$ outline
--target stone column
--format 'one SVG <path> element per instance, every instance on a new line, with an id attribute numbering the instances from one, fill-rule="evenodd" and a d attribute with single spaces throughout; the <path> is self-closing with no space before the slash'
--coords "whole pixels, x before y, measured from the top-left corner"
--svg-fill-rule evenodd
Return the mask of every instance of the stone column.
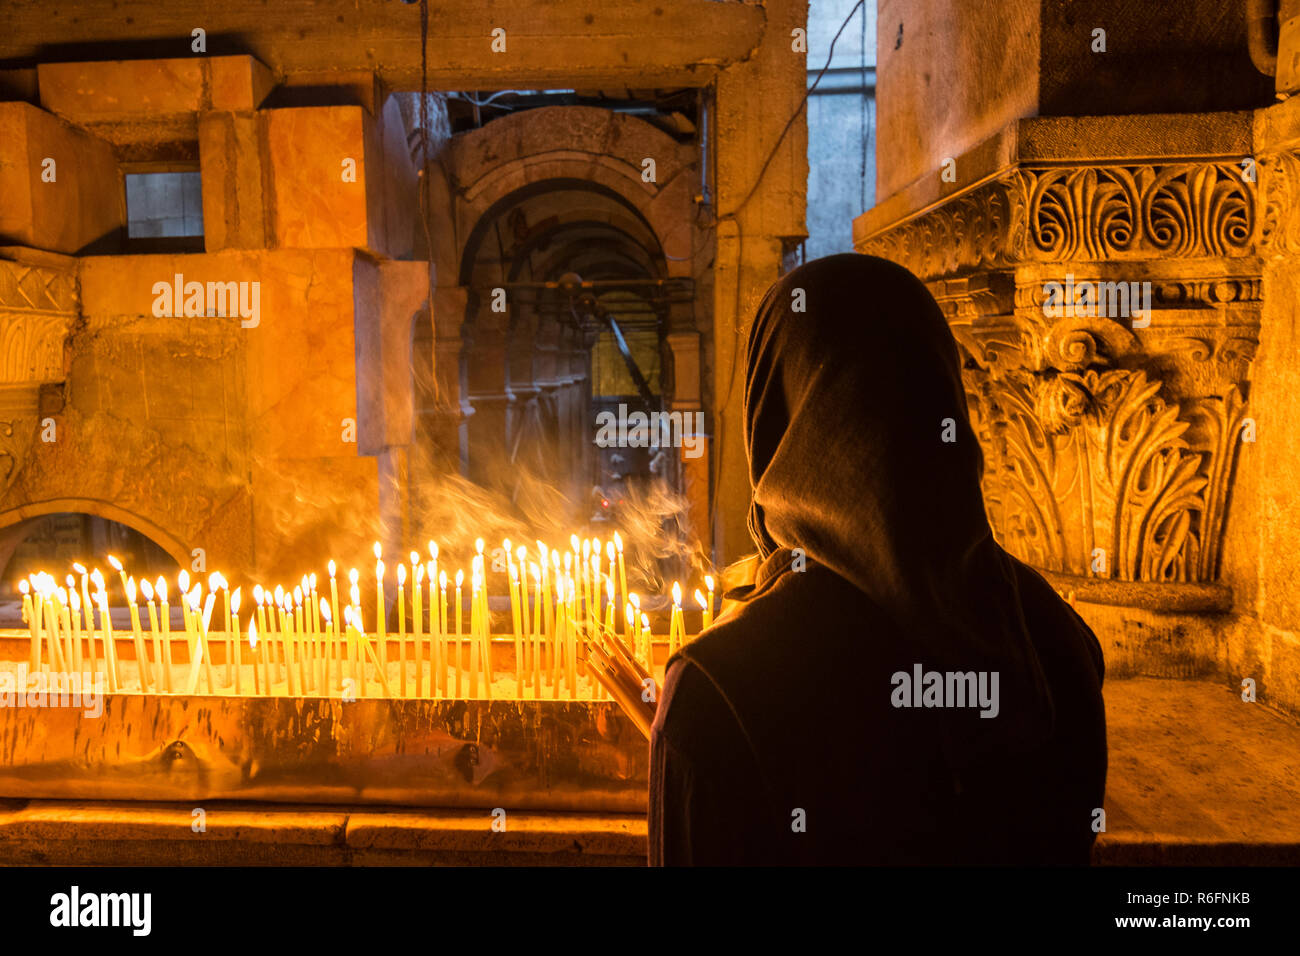
<path id="1" fill-rule="evenodd" d="M 985 500 L 996 535 L 1008 550 L 1039 569 L 1063 592 L 1074 592 L 1108 648 L 1108 673 L 1153 669 L 1183 676 L 1215 665 L 1221 629 L 1208 614 L 1231 611 L 1235 600 L 1223 577 L 1234 473 L 1251 444 L 1251 368 L 1260 335 L 1263 258 L 1272 239 L 1260 189 L 1234 157 L 1253 155 L 1250 114 L 1225 115 L 1209 126 L 1179 116 L 1023 119 L 999 135 L 998 150 L 981 148 L 956 160 L 970 186 L 933 201 L 940 169 L 854 221 L 856 248 L 901 263 L 925 280 L 946 314 L 963 353 L 972 419 L 985 456 Z"/>

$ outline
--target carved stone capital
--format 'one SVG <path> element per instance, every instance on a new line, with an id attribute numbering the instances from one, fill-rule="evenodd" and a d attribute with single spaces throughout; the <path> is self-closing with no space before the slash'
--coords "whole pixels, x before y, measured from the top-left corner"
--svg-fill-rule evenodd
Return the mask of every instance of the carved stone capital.
<path id="1" fill-rule="evenodd" d="M 1261 259 L 1269 243 L 1300 241 L 1288 231 L 1290 198 L 1300 193 L 1300 161 L 1289 155 L 1260 161 L 1261 189 L 1236 162 L 1214 157 L 1166 162 L 1022 164 L 858 239 L 857 250 L 901 262 L 928 283 L 961 347 L 973 422 L 985 454 L 985 499 L 995 531 L 1008 551 L 1049 572 L 1133 582 L 1215 582 L 1260 321 Z"/>

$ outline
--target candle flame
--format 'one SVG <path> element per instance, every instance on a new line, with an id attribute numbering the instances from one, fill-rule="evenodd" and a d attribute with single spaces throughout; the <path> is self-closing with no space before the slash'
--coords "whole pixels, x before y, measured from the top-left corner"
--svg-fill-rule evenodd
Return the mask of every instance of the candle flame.
<path id="1" fill-rule="evenodd" d="M 446 590 L 448 578 L 445 570 L 439 572 L 439 582 L 440 588 L 444 591 Z"/>
<path id="2" fill-rule="evenodd" d="M 359 580 L 359 572 L 354 568 L 349 571 L 349 580 L 352 585 L 356 585 Z"/>
<path id="3" fill-rule="evenodd" d="M 628 593 L 628 602 L 639 612 L 640 610 L 640 604 L 638 595 L 634 592 Z"/>
<path id="4" fill-rule="evenodd" d="M 428 543 L 428 550 L 433 561 L 437 561 L 439 554 L 439 549 L 437 544 L 431 539 Z"/>
<path id="5" fill-rule="evenodd" d="M 383 560 L 376 561 L 376 578 L 380 583 L 384 579 L 385 567 Z"/>
<path id="6" fill-rule="evenodd" d="M 635 610 L 630 602 L 625 605 L 625 618 L 629 627 L 634 626 L 635 622 Z"/>
<path id="7" fill-rule="evenodd" d="M 608 600 L 612 602 L 615 597 L 615 585 L 613 577 L 607 577 L 606 582 L 606 589 Z"/>
<path id="8" fill-rule="evenodd" d="M 650 630 L 650 624 L 649 619 L 647 614 L 643 613 L 641 615 L 641 621 L 643 630 L 647 632 Z"/>
<path id="9" fill-rule="evenodd" d="M 412 549 L 409 556 L 410 562 L 413 567 L 421 563 L 419 553 L 413 550 Z"/>
<path id="10" fill-rule="evenodd" d="M 623 545 L 621 537 L 619 533 L 615 530 L 614 535 L 614 545 L 617 552 L 621 554 L 623 550 Z"/>
<path id="11" fill-rule="evenodd" d="M 511 555 L 513 552 L 511 541 L 508 537 L 503 540 L 503 547 L 507 555 Z"/>
<path id="12" fill-rule="evenodd" d="M 353 611 L 351 606 L 345 606 L 343 611 L 345 625 L 350 629 L 353 625 Z"/>
<path id="13" fill-rule="evenodd" d="M 374 544 L 372 549 L 375 557 L 377 560 L 381 558 L 382 554 L 382 548 L 380 542 L 376 541 Z"/>
<path id="14" fill-rule="evenodd" d="M 675 581 L 672 586 L 671 590 L 672 592 L 674 605 L 679 608 L 680 608 L 682 596 L 682 589 L 680 583 Z"/>
<path id="15" fill-rule="evenodd" d="M 520 544 L 516 550 L 516 558 L 522 568 L 526 562 L 526 547 Z"/>
<path id="16" fill-rule="evenodd" d="M 214 592 L 224 586 L 224 579 L 220 572 L 215 571 L 210 574 L 208 584 L 210 592 Z"/>
<path id="17" fill-rule="evenodd" d="M 76 590 L 70 590 L 69 593 L 71 607 L 74 612 L 79 611 L 81 606 L 80 598 Z"/>
<path id="18" fill-rule="evenodd" d="M 154 598 L 154 592 L 151 583 L 146 579 L 142 579 L 139 586 L 142 594 L 147 602 L 152 602 Z"/>
<path id="19" fill-rule="evenodd" d="M 188 601 L 192 612 L 196 612 L 199 610 L 200 602 L 200 588 L 198 584 L 196 584 L 194 589 L 188 596 Z"/>
<path id="20" fill-rule="evenodd" d="M 190 579 L 187 571 L 182 569 L 178 575 L 178 582 L 180 590 L 183 594 L 187 594 L 189 590 L 189 583 Z"/>
<path id="21" fill-rule="evenodd" d="M 19 580 L 19 590 L 24 595 L 29 595 L 31 589 L 27 579 Z"/>
<path id="22" fill-rule="evenodd" d="M 283 604 L 285 592 L 283 586 L 277 585 L 273 591 L 276 604 L 282 606 Z"/>
<path id="23" fill-rule="evenodd" d="M 91 575 L 91 580 L 95 585 L 97 589 L 104 590 L 104 577 L 98 568 L 95 568 Z"/>
<path id="24" fill-rule="evenodd" d="M 324 597 L 321 597 L 319 603 L 320 613 L 326 624 L 331 623 L 332 617 L 330 607 L 328 603 Z"/>
<path id="25" fill-rule="evenodd" d="M 480 537 L 476 539 L 475 544 L 476 552 L 481 556 L 484 551 L 485 543 L 483 538 Z"/>
<path id="26" fill-rule="evenodd" d="M 253 597 L 255 604 L 259 605 L 264 603 L 264 590 L 261 584 L 256 584 L 253 590 Z"/>
<path id="27" fill-rule="evenodd" d="M 241 589 L 237 587 L 231 594 L 230 599 L 231 609 L 232 613 L 237 615 L 240 607 Z"/>
<path id="28" fill-rule="evenodd" d="M 79 574 L 83 576 L 87 575 L 87 570 L 85 566 L 79 563 L 74 563 L 73 566 L 74 570 Z"/>
<path id="29" fill-rule="evenodd" d="M 255 617 L 250 617 L 248 629 L 248 637 L 250 648 L 256 649 L 258 641 L 258 633 Z"/>
<path id="30" fill-rule="evenodd" d="M 714 589 L 714 579 L 712 575 L 706 575 L 705 579 L 707 591 L 712 592 Z M 724 595 L 724 600 L 726 599 Z"/>
<path id="31" fill-rule="evenodd" d="M 458 569 L 455 575 L 455 584 L 457 589 L 460 589 L 463 583 L 464 577 L 464 573 L 462 569 Z"/>
<path id="32" fill-rule="evenodd" d="M 708 609 L 708 604 L 704 595 L 698 588 L 694 592 L 694 597 L 696 601 L 702 609 Z"/>
<path id="33" fill-rule="evenodd" d="M 425 569 L 423 563 L 414 565 L 415 580 L 419 582 L 423 580 Z"/>
<path id="34" fill-rule="evenodd" d="M 317 584 L 317 576 L 315 572 L 312 572 L 307 579 L 310 591 L 315 593 Z"/>
<path id="35" fill-rule="evenodd" d="M 608 560 L 612 563 L 615 557 L 615 547 L 613 541 L 607 541 L 605 547 L 605 552 Z"/>
<path id="36" fill-rule="evenodd" d="M 167 603 L 167 596 L 168 590 L 166 581 L 164 577 L 159 576 L 155 585 L 155 589 L 163 603 Z"/>
<path id="37" fill-rule="evenodd" d="M 293 601 L 296 606 L 301 606 L 303 602 L 303 593 L 301 587 L 295 586 L 293 593 Z"/>
<path id="38" fill-rule="evenodd" d="M 108 563 L 116 570 L 120 572 L 123 570 L 123 565 L 114 555 L 108 555 L 107 558 Z"/>
<path id="39" fill-rule="evenodd" d="M 397 564 L 397 577 L 399 588 L 404 586 L 407 576 L 405 564 Z"/>
<path id="40" fill-rule="evenodd" d="M 330 559 L 328 563 L 328 573 L 331 579 L 336 576 L 336 564 L 334 560 Z"/>
<path id="41" fill-rule="evenodd" d="M 529 564 L 530 572 L 536 583 L 540 584 L 541 570 L 538 564 L 534 562 Z"/>
<path id="42" fill-rule="evenodd" d="M 575 552 L 580 550 L 579 540 L 576 534 L 572 534 L 570 538 L 571 549 Z"/>

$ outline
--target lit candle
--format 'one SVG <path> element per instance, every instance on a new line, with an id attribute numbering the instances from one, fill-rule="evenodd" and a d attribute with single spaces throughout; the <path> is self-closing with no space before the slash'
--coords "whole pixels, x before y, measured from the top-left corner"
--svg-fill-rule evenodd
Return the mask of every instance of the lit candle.
<path id="1" fill-rule="evenodd" d="M 355 568 L 349 570 L 349 577 L 350 587 L 349 592 L 352 608 L 352 625 L 353 637 L 352 643 L 354 677 L 358 684 L 358 696 L 365 696 L 366 675 L 365 658 L 365 653 L 361 643 L 364 638 L 363 624 L 360 618 L 359 572 Z"/>
<path id="2" fill-rule="evenodd" d="M 97 590 L 97 602 L 101 617 L 105 666 L 108 673 L 110 692 L 117 693 L 124 683 L 115 646 L 115 637 L 109 609 L 108 596 L 104 577 L 98 568 L 92 570 L 91 579 Z"/>
<path id="3" fill-rule="evenodd" d="M 73 638 L 73 629 L 69 607 L 69 592 L 65 587 L 60 587 L 57 592 L 59 617 L 64 636 L 64 655 L 65 667 L 75 673 L 80 672 L 79 653 L 74 653 L 74 649 Z M 75 589 L 70 593 L 75 598 Z"/>
<path id="4" fill-rule="evenodd" d="M 234 592 L 229 594 L 227 605 L 232 616 L 231 621 L 233 634 L 235 692 L 237 696 L 242 696 L 242 653 L 238 614 L 240 604 L 241 588 L 236 588 Z M 252 621 L 250 617 L 250 629 L 252 626 Z"/>
<path id="5" fill-rule="evenodd" d="M 304 696 L 312 690 L 309 682 L 310 664 L 308 660 L 308 654 L 309 648 L 306 640 L 305 621 L 303 606 L 303 594 L 301 586 L 295 586 L 292 596 L 293 605 L 291 617 L 293 629 L 294 650 L 299 672 L 299 684 L 301 692 Z"/>
<path id="6" fill-rule="evenodd" d="M 638 623 L 641 613 L 639 596 L 634 592 L 628 595 L 628 602 L 634 612 L 629 620 L 630 627 L 628 633 L 629 643 L 643 659 L 648 659 L 649 649 L 642 646 L 642 635 Z"/>
<path id="7" fill-rule="evenodd" d="M 224 643 L 226 670 L 224 683 L 227 688 L 232 685 L 232 653 L 230 593 L 228 588 L 228 584 L 220 572 L 213 572 L 209 577 L 209 593 L 214 595 L 218 590 L 222 591 L 224 618 Z"/>
<path id="8" fill-rule="evenodd" d="M 652 676 L 654 672 L 654 662 L 652 638 L 649 619 L 647 614 L 643 613 L 640 615 L 642 626 L 643 636 L 646 650 L 647 670 Z"/>
<path id="9" fill-rule="evenodd" d="M 358 682 L 353 621 L 353 610 L 351 606 L 344 606 L 344 613 L 346 651 L 349 662 L 349 667 L 354 687 L 354 692 L 357 698 L 361 696 L 359 689 L 355 687 Z"/>
<path id="10" fill-rule="evenodd" d="M 413 580 L 413 608 L 412 627 L 416 648 L 417 665 L 416 684 L 416 695 L 421 697 L 422 679 L 421 666 L 418 662 L 420 657 L 420 646 L 422 635 L 423 601 L 423 585 L 424 567 L 417 552 L 412 550 L 409 555 Z M 433 602 L 433 580 L 430 578 L 430 607 Z"/>
<path id="11" fill-rule="evenodd" d="M 334 655 L 335 643 L 335 629 L 331 611 L 326 599 L 322 596 L 319 600 L 319 610 L 324 622 L 326 638 L 326 650 L 324 664 L 323 694 L 328 697 L 332 686 L 330 680 L 331 661 Z"/>
<path id="12" fill-rule="evenodd" d="M 711 626 L 713 619 L 714 597 L 714 579 L 712 575 L 706 575 L 705 579 L 707 591 L 707 602 L 704 613 L 702 628 L 706 629 Z"/>
<path id="13" fill-rule="evenodd" d="M 342 621 L 339 610 L 338 591 L 336 577 L 336 565 L 332 558 L 328 563 L 328 573 L 330 578 L 331 598 L 330 602 L 331 614 L 331 620 L 335 622 Z"/>
<path id="14" fill-rule="evenodd" d="M 670 656 L 678 650 L 682 643 L 681 639 L 683 627 L 683 613 L 681 605 L 682 595 L 682 589 L 680 583 L 675 581 L 672 586 L 672 594 L 673 602 L 670 620 L 669 651 Z"/>
<path id="15" fill-rule="evenodd" d="M 512 625 L 515 648 L 515 671 L 516 693 L 522 700 L 523 694 L 523 680 L 522 661 L 523 655 L 522 626 L 520 618 L 521 610 L 519 596 L 519 579 L 515 562 L 511 560 L 508 567 L 509 573 L 510 600 L 512 612 Z"/>
<path id="16" fill-rule="evenodd" d="M 619 579 L 619 590 L 625 601 L 631 598 L 627 589 L 626 571 L 622 540 L 617 530 L 614 534 L 614 541 L 617 560 Z M 630 629 L 627 636 L 632 637 L 632 632 Z"/>
<path id="17" fill-rule="evenodd" d="M 31 594 L 31 587 L 28 580 L 24 579 L 19 581 L 19 589 L 22 595 L 22 607 L 23 619 L 29 625 L 30 641 L 29 669 L 36 672 L 39 668 L 39 645 L 36 630 L 35 612 Z"/>
<path id="18" fill-rule="evenodd" d="M 146 579 L 142 579 L 139 586 L 147 603 L 153 647 L 153 663 L 160 672 L 163 666 L 162 661 L 159 622 L 154 597 L 154 590 L 152 584 Z M 161 673 L 158 678 L 154 680 L 155 685 L 164 684 Z"/>
<path id="19" fill-rule="evenodd" d="M 439 673 L 437 693 L 442 696 L 446 696 L 448 684 L 448 663 L 449 651 L 446 638 L 448 633 L 447 606 L 447 576 L 445 570 L 439 572 L 438 580 L 439 588 L 438 614 L 439 624 L 438 630 L 439 644 Z M 434 582 L 430 581 L 431 599 Z M 457 655 L 457 676 L 459 673 L 459 661 Z M 459 675 L 457 679 L 457 687 L 459 687 Z"/>
<path id="20" fill-rule="evenodd" d="M 268 633 L 266 611 L 266 593 L 261 584 L 256 584 L 253 593 L 254 612 L 257 620 L 261 646 L 260 653 L 265 674 L 267 666 L 267 637 Z M 271 687 L 268 674 L 266 674 L 266 694 L 271 694 Z"/>
<path id="21" fill-rule="evenodd" d="M 167 585 L 165 578 L 161 576 L 157 579 L 155 587 L 160 603 L 160 617 L 162 626 L 163 672 L 163 684 L 165 693 L 169 694 L 174 693 L 172 673 L 172 660 L 170 630 L 170 609 L 167 596 L 168 592 Z"/>
<path id="22" fill-rule="evenodd" d="M 201 672 L 201 667 L 205 660 L 205 645 L 201 638 L 195 640 L 191 654 L 191 667 L 189 675 L 184 686 L 184 693 L 191 696 L 196 693 Z M 187 603 L 189 604 L 192 617 L 198 614 L 200 598 L 198 597 L 199 589 L 197 584 L 195 588 L 187 597 Z M 195 625 L 196 631 L 198 627 L 197 621 Z"/>
<path id="23" fill-rule="evenodd" d="M 703 619 L 706 623 L 702 624 L 702 630 L 707 628 L 709 619 L 708 604 L 704 594 L 697 588 L 694 592 L 694 598 L 701 608 L 704 616 Z"/>
<path id="24" fill-rule="evenodd" d="M 430 560 L 426 569 L 429 588 L 428 624 L 430 675 L 430 697 L 436 696 L 437 672 L 441 669 L 443 653 L 441 641 L 444 630 L 440 625 L 441 612 L 435 606 L 435 589 L 439 576 L 438 560 L 440 551 L 438 545 L 431 539 L 427 544 Z M 419 691 L 417 686 L 417 696 L 419 696 Z"/>
<path id="25" fill-rule="evenodd" d="M 455 695 L 458 699 L 462 696 L 462 680 L 463 652 L 461 644 L 462 634 L 462 588 L 464 576 L 463 569 L 458 569 L 455 576 L 455 603 L 454 607 L 455 619 L 455 650 L 456 662 Z"/>
<path id="26" fill-rule="evenodd" d="M 262 686 L 261 673 L 257 666 L 259 655 L 257 616 L 254 612 L 250 617 L 248 635 L 253 662 L 252 668 L 254 677 L 256 697 L 262 695 Z"/>
<path id="27" fill-rule="evenodd" d="M 376 627 L 376 638 L 378 646 L 378 657 L 381 670 L 386 670 L 387 658 L 386 606 L 385 608 L 383 576 L 385 568 L 381 558 L 382 550 L 379 542 L 375 542 L 373 549 L 376 560 L 376 598 L 377 602 Z"/>
<path id="28" fill-rule="evenodd" d="M 137 602 L 137 588 L 133 577 L 127 577 L 124 587 L 125 597 L 128 605 L 141 688 L 142 692 L 149 693 L 151 681 L 145 652 Z"/>
<path id="29" fill-rule="evenodd" d="M 97 672 L 98 668 L 94 643 L 94 609 L 90 597 L 88 571 L 82 564 L 74 564 L 74 569 L 80 576 L 82 606 L 85 619 L 84 627 L 87 638 L 87 644 L 90 655 L 90 664 L 92 673 Z"/>
<path id="30" fill-rule="evenodd" d="M 472 574 L 471 600 L 470 651 L 470 698 L 478 698 L 478 681 L 480 669 L 480 646 L 479 633 L 480 623 L 479 608 L 480 574 L 476 561 Z"/>
<path id="31" fill-rule="evenodd" d="M 399 617 L 399 642 L 400 694 L 402 698 L 407 698 L 407 679 L 405 629 L 405 597 L 404 586 L 406 578 L 406 566 L 400 562 L 397 566 L 397 605 Z M 420 696 L 421 677 L 420 642 L 417 635 L 414 652 L 416 673 L 416 697 Z M 415 626 L 418 630 L 419 613 L 415 612 Z"/>
<path id="32" fill-rule="evenodd" d="M 207 685 L 209 694 L 215 694 L 217 689 L 211 666 L 211 655 L 209 639 L 211 616 L 215 605 L 216 593 L 210 590 L 203 605 L 200 634 L 203 648 L 204 677 Z M 200 589 L 200 585 L 196 584 L 195 591 L 197 595 Z"/>
<path id="33" fill-rule="evenodd" d="M 83 662 L 81 644 L 82 637 L 81 612 L 81 602 L 79 594 L 75 588 L 69 588 L 70 605 L 72 612 L 72 621 L 74 632 L 74 668 L 79 674 L 82 670 Z"/>
<path id="34" fill-rule="evenodd" d="M 542 638 L 541 629 L 543 615 L 541 583 L 541 567 L 535 562 L 530 564 L 530 570 L 534 583 L 534 604 L 532 618 L 532 680 L 535 699 L 540 699 L 542 678 L 541 661 Z"/>

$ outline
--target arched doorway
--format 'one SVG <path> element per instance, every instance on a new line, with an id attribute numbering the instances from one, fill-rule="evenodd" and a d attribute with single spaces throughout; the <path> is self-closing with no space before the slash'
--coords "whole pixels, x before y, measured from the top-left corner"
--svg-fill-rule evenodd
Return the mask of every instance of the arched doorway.
<path id="1" fill-rule="evenodd" d="M 586 520 L 621 497 L 627 480 L 654 475 L 678 484 L 671 456 L 652 455 L 641 449 L 598 449 L 594 443 L 599 412 L 623 405 L 649 414 L 665 405 L 669 303 L 691 299 L 690 279 L 669 279 L 665 256 L 653 228 L 624 197 L 602 185 L 572 178 L 535 182 L 503 198 L 487 210 L 472 231 L 461 262 L 461 282 L 468 292 L 461 354 L 469 406 L 466 474 L 516 501 L 538 480 L 574 503 L 573 519 Z"/>

